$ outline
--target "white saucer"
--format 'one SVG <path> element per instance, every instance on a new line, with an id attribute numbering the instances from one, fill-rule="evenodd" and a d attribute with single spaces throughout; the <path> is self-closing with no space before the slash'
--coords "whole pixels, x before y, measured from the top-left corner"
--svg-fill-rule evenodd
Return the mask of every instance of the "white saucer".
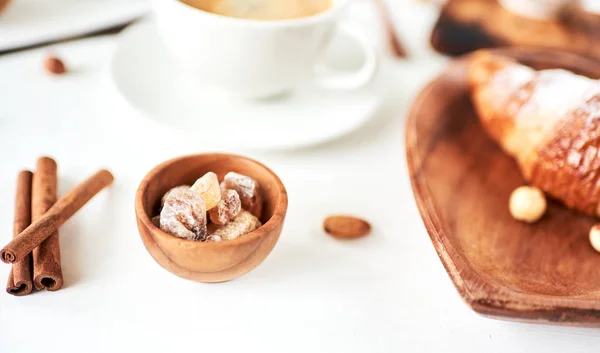
<path id="1" fill-rule="evenodd" d="M 377 78 L 368 86 L 355 91 L 328 91 L 313 87 L 306 87 L 278 100 L 264 101 L 244 101 L 227 97 L 209 88 L 192 89 L 186 77 L 179 75 L 174 64 L 167 54 L 159 37 L 153 19 L 148 19 L 128 27 L 122 34 L 111 64 L 111 72 L 118 90 L 132 106 L 153 120 L 187 134 L 192 138 L 219 145 L 226 141 L 228 146 L 253 149 L 289 149 L 313 145 L 337 138 L 360 127 L 372 117 L 383 101 L 381 80 Z M 334 60 L 353 58 L 346 50 Z M 332 48 L 343 47 L 342 43 L 333 43 Z"/>

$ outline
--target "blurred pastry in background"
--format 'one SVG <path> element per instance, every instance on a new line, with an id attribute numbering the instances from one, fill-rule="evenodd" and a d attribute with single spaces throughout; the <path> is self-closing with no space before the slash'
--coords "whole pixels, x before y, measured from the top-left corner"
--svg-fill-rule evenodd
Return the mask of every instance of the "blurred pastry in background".
<path id="1" fill-rule="evenodd" d="M 580 0 L 572 6 L 569 6 L 562 15 L 562 18 L 567 25 L 575 29 L 589 33 L 597 39 L 600 34 L 600 0 Z"/>
<path id="2" fill-rule="evenodd" d="M 505 8 L 512 12 L 522 16 L 543 20 L 550 20 L 558 18 L 561 13 L 567 8 L 572 5 L 578 3 L 578 0 L 499 0 L 499 3 Z"/>
<path id="3" fill-rule="evenodd" d="M 578 3 L 581 7 L 583 9 L 587 12 L 596 14 L 600 15 L 600 1 L 596 0 L 579 0 Z"/>
<path id="4" fill-rule="evenodd" d="M 432 47 L 439 52 L 451 55 L 460 55 L 483 48 L 506 47 L 527 47 L 555 49 L 600 59 L 600 14 L 589 10 L 594 10 L 594 1 L 598 1 L 596 7 L 600 7 L 600 0 L 539 0 L 453 0 L 444 5 L 430 38 Z"/>

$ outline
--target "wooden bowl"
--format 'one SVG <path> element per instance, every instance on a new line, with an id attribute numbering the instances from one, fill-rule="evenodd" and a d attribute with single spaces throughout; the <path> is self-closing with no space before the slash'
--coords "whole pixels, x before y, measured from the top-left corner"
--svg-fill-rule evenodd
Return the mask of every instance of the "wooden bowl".
<path id="1" fill-rule="evenodd" d="M 180 277 L 200 282 L 224 282 L 238 277 L 257 267 L 271 252 L 281 234 L 288 203 L 287 193 L 284 186 L 275 173 L 260 163 L 248 158 L 226 154 L 199 154 L 172 159 L 154 168 L 145 176 L 138 189 L 135 200 L 135 209 L 139 231 L 144 245 L 151 255 L 163 268 Z M 237 239 L 218 243 L 210 242 L 198 242 L 180 239 L 162 231 L 152 223 L 151 217 L 159 214 L 161 197 L 170 189 L 179 185 L 192 185 L 194 181 L 209 171 L 215 172 L 221 181 L 225 174 L 231 171 L 247 175 L 258 181 L 262 189 L 264 202 L 262 222 L 262 227 Z"/>
<path id="2" fill-rule="evenodd" d="M 508 206 L 509 195 L 513 189 L 525 183 L 514 160 L 503 152 L 482 130 L 472 106 L 467 86 L 467 57 L 456 60 L 436 79 L 423 90 L 414 103 L 407 122 L 407 159 L 413 189 L 420 212 L 436 251 L 461 296 L 475 311 L 488 316 L 525 321 L 593 326 L 600 325 L 600 256 L 588 243 L 589 228 L 599 220 L 576 213 L 552 201 L 546 215 L 540 222 L 530 225 L 516 221 L 509 215 Z M 575 55 L 542 50 L 499 49 L 491 51 L 510 56 L 538 69 L 559 67 L 596 78 L 600 77 L 600 63 Z"/>

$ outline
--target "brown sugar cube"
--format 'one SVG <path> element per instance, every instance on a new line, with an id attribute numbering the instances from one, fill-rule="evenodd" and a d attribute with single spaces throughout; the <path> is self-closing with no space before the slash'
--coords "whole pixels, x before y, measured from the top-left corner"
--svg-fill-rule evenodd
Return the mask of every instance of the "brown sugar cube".
<path id="1" fill-rule="evenodd" d="M 190 189 L 190 186 L 186 185 L 181 185 L 170 189 L 170 190 L 165 193 L 161 199 L 161 207 L 163 207 L 165 203 L 166 200 L 172 192 L 179 190 L 185 190 Z"/>
<path id="2" fill-rule="evenodd" d="M 224 225 L 237 216 L 241 210 L 241 202 L 238 193 L 234 190 L 222 189 L 222 195 L 221 200 L 216 207 L 212 208 L 209 212 L 210 219 L 212 223 L 219 225 Z"/>
<path id="3" fill-rule="evenodd" d="M 241 210 L 238 216 L 225 225 L 218 225 L 213 223 L 209 224 L 208 229 L 209 237 L 218 237 L 223 240 L 232 240 L 240 237 L 257 229 L 262 225 L 259 219 L 250 213 L 244 210 Z"/>
<path id="4" fill-rule="evenodd" d="M 190 189 L 180 189 L 171 192 L 167 198 L 160 215 L 160 228 L 165 232 L 180 238 L 189 240 L 204 241 L 207 234 L 207 224 L 205 204 L 202 196 L 198 193 Z"/>
<path id="5" fill-rule="evenodd" d="M 213 172 L 208 172 L 203 176 L 196 181 L 191 187 L 191 189 L 201 194 L 205 201 L 206 209 L 210 210 L 217 206 L 221 199 L 221 188 L 219 187 L 219 183 L 217 175 Z"/>
<path id="6" fill-rule="evenodd" d="M 233 172 L 229 172 L 225 176 L 220 188 L 235 190 L 239 195 L 243 209 L 251 213 L 255 216 L 260 219 L 262 215 L 263 201 L 259 183 L 250 177 Z"/>

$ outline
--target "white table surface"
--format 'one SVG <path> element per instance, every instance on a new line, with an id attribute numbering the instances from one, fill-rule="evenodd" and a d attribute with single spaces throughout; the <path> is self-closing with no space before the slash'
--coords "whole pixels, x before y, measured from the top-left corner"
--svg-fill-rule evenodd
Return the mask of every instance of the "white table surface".
<path id="1" fill-rule="evenodd" d="M 248 275 L 231 282 L 213 285 L 197 284 L 171 275 L 154 262 L 143 246 L 137 232 L 133 208 L 134 192 L 143 175 L 157 163 L 177 155 L 216 150 L 229 151 L 226 143 L 216 146 L 163 135 L 160 127 L 136 113 L 115 93 L 106 69 L 117 37 L 86 39 L 53 47 L 74 71 L 63 77 L 51 77 L 44 72 L 41 65 L 46 48 L 0 56 L 0 244 L 10 241 L 15 178 L 19 168 L 33 168 L 37 157 L 48 153 L 59 161 L 61 194 L 100 167 L 108 167 L 116 176 L 115 186 L 99 195 L 61 229 L 61 249 L 66 288 L 54 293 L 40 292 L 22 298 L 0 293 L 0 353 L 25 352 L 361 352 L 598 352 L 600 330 L 523 324 L 492 320 L 478 316 L 462 302 L 434 251 L 414 203 L 405 164 L 404 127 L 406 111 L 418 90 L 443 67 L 445 60 L 427 49 L 426 38 L 435 17 L 435 8 L 399 0 L 394 5 L 397 19 L 413 55 L 410 61 L 387 63 L 392 98 L 372 122 L 356 133 L 322 146 L 287 153 L 239 151 L 265 162 L 279 174 L 288 189 L 290 202 L 286 224 L 278 245 L 264 263 Z M 338 242 L 323 234 L 320 223 L 326 215 L 339 212 L 360 214 L 374 225 L 372 237 L 352 242 Z M 352 10 L 363 15 L 365 27 L 373 28 L 373 16 L 363 3 Z M 10 266 L 0 264 L 0 277 L 3 287 Z"/>

